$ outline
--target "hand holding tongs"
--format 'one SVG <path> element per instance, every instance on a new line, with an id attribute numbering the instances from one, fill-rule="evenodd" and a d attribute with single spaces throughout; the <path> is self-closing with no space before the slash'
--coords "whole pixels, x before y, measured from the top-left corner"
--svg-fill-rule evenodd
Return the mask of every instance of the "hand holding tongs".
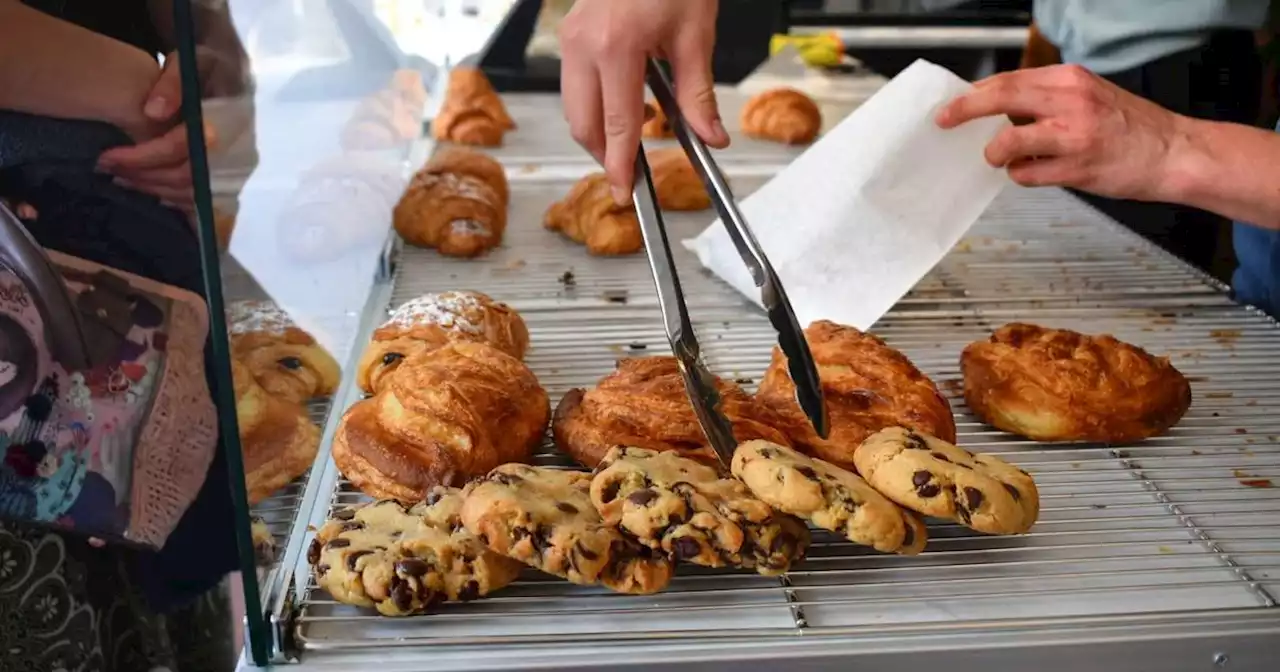
<path id="1" fill-rule="evenodd" d="M 650 58 L 647 69 L 648 82 L 683 149 L 689 156 L 756 285 L 762 292 L 762 302 L 779 337 L 779 344 L 788 361 L 788 369 L 796 390 L 797 401 L 821 437 L 827 437 L 827 416 L 815 363 L 781 283 L 739 211 L 725 179 L 704 143 L 685 124 L 676 101 L 672 84 L 661 64 Z M 670 344 L 681 369 L 688 394 L 702 428 L 723 466 L 728 467 L 737 444 L 730 424 L 719 410 L 720 398 L 713 375 L 699 362 L 700 349 L 691 325 L 644 151 L 642 146 L 637 154 L 633 197 Z"/>

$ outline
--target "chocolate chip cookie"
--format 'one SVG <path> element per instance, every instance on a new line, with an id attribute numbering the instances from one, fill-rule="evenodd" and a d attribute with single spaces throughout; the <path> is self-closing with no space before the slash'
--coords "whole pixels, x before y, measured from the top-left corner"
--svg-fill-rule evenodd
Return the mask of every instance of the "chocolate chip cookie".
<path id="1" fill-rule="evenodd" d="M 618 446 L 609 451 L 599 465 L 591 482 L 591 501 L 606 523 L 619 526 L 650 548 L 669 554 L 672 558 L 704 566 L 752 568 L 764 575 L 781 574 L 803 557 L 810 539 L 808 527 L 792 516 L 776 512 L 753 495 L 740 481 L 721 477 L 715 469 L 671 451 L 660 452 L 641 448 Z"/>
<path id="2" fill-rule="evenodd" d="M 669 584 L 674 565 L 666 555 L 646 547 L 605 522 L 592 504 L 589 489 L 592 477 L 589 473 L 512 464 L 500 465 L 482 479 L 469 483 L 465 489 L 461 518 L 466 527 L 493 551 L 578 584 L 602 584 L 617 592 L 643 594 L 656 592 Z"/>
<path id="3" fill-rule="evenodd" d="M 922 551 L 928 538 L 926 528 L 915 514 L 903 510 L 854 474 L 829 463 L 809 457 L 791 449 L 764 441 L 750 441 L 739 445 L 732 462 L 732 473 L 748 487 L 754 495 L 773 508 L 805 519 L 820 527 L 843 535 L 852 541 L 886 552 L 913 555 Z"/>
<path id="4" fill-rule="evenodd" d="M 870 436 L 855 452 L 855 464 L 868 483 L 898 504 L 926 515 L 953 520 L 972 529 L 989 534 L 1016 534 L 1026 532 L 1036 521 L 1039 510 L 1038 491 L 1032 478 L 1025 472 L 990 455 L 974 454 L 940 439 L 903 428 L 889 428 Z"/>
<path id="5" fill-rule="evenodd" d="M 470 601 L 512 583 L 522 569 L 522 564 L 489 551 L 463 528 L 458 515 L 463 500 L 458 489 L 438 487 L 429 492 L 427 500 L 408 508 L 393 500 L 383 500 L 367 505 L 339 510 L 317 533 L 307 554 L 319 586 L 329 592 L 336 601 L 363 607 L 373 607 L 386 617 L 425 613 L 443 601 Z"/>

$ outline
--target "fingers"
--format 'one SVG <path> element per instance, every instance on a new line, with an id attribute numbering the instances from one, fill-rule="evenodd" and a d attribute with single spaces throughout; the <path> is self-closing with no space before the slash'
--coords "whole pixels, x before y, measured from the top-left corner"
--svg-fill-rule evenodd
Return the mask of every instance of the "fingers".
<path id="1" fill-rule="evenodd" d="M 1020 185 L 1030 187 L 1055 186 L 1078 186 L 1080 179 L 1080 172 L 1075 161 L 1065 157 L 1044 159 L 1026 159 L 1015 162 L 1008 166 L 1008 174 L 1011 180 Z"/>
<path id="2" fill-rule="evenodd" d="M 137 171 L 175 165 L 186 161 L 188 154 L 187 136 L 185 125 L 178 125 L 159 137 L 136 145 L 113 148 L 100 155 L 98 165 L 101 170 L 114 173 L 122 171 Z"/>
<path id="3" fill-rule="evenodd" d="M 599 73 L 592 61 L 572 56 L 567 52 L 562 60 L 561 81 L 565 119 L 569 122 L 571 137 L 603 166 L 605 157 L 605 144 L 602 119 L 603 113 Z"/>
<path id="4" fill-rule="evenodd" d="M 611 186 L 614 199 L 620 204 L 630 203 L 634 176 L 634 165 L 640 142 L 641 128 L 643 124 L 645 53 L 637 48 L 617 51 L 614 56 L 600 66 L 600 85 L 603 101 L 603 127 L 605 146 L 604 166 Z"/>
<path id="5" fill-rule="evenodd" d="M 1060 156 L 1069 153 L 1069 139 L 1063 131 L 1046 122 L 1041 122 L 1028 125 L 1008 127 L 1001 131 L 985 148 L 984 155 L 988 163 L 995 167 L 1003 167 L 1025 159 Z"/>
<path id="6" fill-rule="evenodd" d="M 175 166 L 147 171 L 118 173 L 114 181 L 121 186 L 151 194 L 163 200 L 181 204 L 193 200 L 193 181 L 191 175 L 189 162 Z"/>
<path id="7" fill-rule="evenodd" d="M 154 121 L 163 121 L 171 118 L 177 114 L 180 109 L 182 97 L 182 88 L 178 56 L 176 52 L 168 55 L 160 74 L 148 95 L 143 108 L 143 113 L 150 119 Z"/>
<path id="8" fill-rule="evenodd" d="M 726 147 L 730 140 L 721 120 L 714 90 L 714 78 L 711 66 L 712 52 L 714 48 L 714 21 L 710 21 L 703 27 L 696 24 L 678 34 L 666 51 L 673 69 L 676 96 L 682 113 L 693 131 L 708 145 L 718 148 Z"/>

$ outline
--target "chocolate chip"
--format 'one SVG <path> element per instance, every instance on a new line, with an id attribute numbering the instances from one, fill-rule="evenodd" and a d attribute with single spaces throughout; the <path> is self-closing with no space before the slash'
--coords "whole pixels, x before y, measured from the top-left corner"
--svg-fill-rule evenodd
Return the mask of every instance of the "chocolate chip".
<path id="1" fill-rule="evenodd" d="M 1006 483 L 1002 483 L 1002 486 L 1006 489 L 1016 502 L 1021 502 L 1021 494 L 1015 487 L 1010 484 Z"/>
<path id="2" fill-rule="evenodd" d="M 511 486 L 524 481 L 521 477 L 503 472 L 497 472 L 490 477 L 491 480 L 504 485 Z"/>
<path id="3" fill-rule="evenodd" d="M 385 366 L 389 366 L 405 358 L 405 355 L 397 352 L 387 352 L 382 358 L 381 363 Z"/>
<path id="4" fill-rule="evenodd" d="M 807 466 L 800 466 L 795 468 L 796 472 L 807 478 L 812 479 L 816 479 L 817 475 L 815 471 L 811 468 Z"/>
<path id="5" fill-rule="evenodd" d="M 346 566 L 351 571 L 356 571 L 357 560 L 362 557 L 372 554 L 372 551 L 366 550 L 356 550 L 347 555 L 346 560 Z"/>
<path id="6" fill-rule="evenodd" d="M 967 508 L 972 511 L 975 511 L 979 509 L 984 499 L 982 492 L 976 488 L 969 486 L 963 488 L 963 492 L 967 500 Z"/>
<path id="7" fill-rule="evenodd" d="M 915 533 L 914 528 L 910 523 L 906 523 L 902 547 L 909 547 L 913 545 L 915 540 Z"/>
<path id="8" fill-rule="evenodd" d="M 412 588 L 407 581 L 400 580 L 393 583 L 390 594 L 393 603 L 398 610 L 405 613 L 411 609 L 414 595 Z"/>
<path id="9" fill-rule="evenodd" d="M 333 517 L 335 520 L 344 521 L 352 520 L 356 513 L 354 509 L 347 508 L 338 510 L 333 513 Z"/>
<path id="10" fill-rule="evenodd" d="M 327 574 L 331 567 L 327 564 L 320 564 L 316 566 L 316 571 L 318 576 L 322 577 Z"/>
<path id="11" fill-rule="evenodd" d="M 797 540 L 794 536 L 783 531 L 775 537 L 770 545 L 769 552 L 771 554 L 779 553 L 794 548 Z"/>
<path id="12" fill-rule="evenodd" d="M 658 495 L 652 490 L 646 489 L 637 491 L 629 495 L 627 499 L 629 502 L 638 506 L 644 506 L 658 498 Z"/>
<path id="13" fill-rule="evenodd" d="M 303 367 L 300 358 L 291 356 L 289 357 L 285 357 L 278 360 L 278 364 L 282 367 L 288 370 L 297 370 Z"/>
<path id="14" fill-rule="evenodd" d="M 686 560 L 697 557 L 701 552 L 701 546 L 694 539 L 687 537 L 681 537 L 674 540 L 672 544 L 672 553 L 677 560 Z"/>
<path id="15" fill-rule="evenodd" d="M 951 460 L 944 454 L 940 452 L 936 451 L 932 451 L 931 456 L 938 460 L 945 462 L 951 462 Z"/>
<path id="16" fill-rule="evenodd" d="M 918 488 L 917 489 L 917 493 L 920 497 L 927 498 L 935 497 L 940 493 L 941 489 L 937 484 L 929 484 Z"/>
<path id="17" fill-rule="evenodd" d="M 970 466 L 966 464 L 957 462 L 956 466 L 963 468 L 967 470 L 972 470 L 974 469 Z"/>
<path id="18" fill-rule="evenodd" d="M 425 575 L 430 571 L 431 567 L 427 562 L 416 558 L 406 558 L 396 562 L 396 570 L 399 572 L 409 576 L 418 577 Z"/>
<path id="19" fill-rule="evenodd" d="M 918 470 L 913 473 L 912 480 L 914 486 L 919 487 L 923 486 L 933 479 L 933 474 L 926 470 Z"/>
<path id="20" fill-rule="evenodd" d="M 434 489 L 425 497 L 425 502 L 428 506 L 432 506 L 436 504 L 444 497 L 445 491 L 438 489 Z"/>
<path id="21" fill-rule="evenodd" d="M 566 502 L 557 502 L 556 507 L 559 511 L 569 514 L 575 514 L 579 513 L 578 508 Z"/>
<path id="22" fill-rule="evenodd" d="M 615 500 L 620 489 L 621 483 L 618 481 L 613 481 L 606 484 L 602 490 L 601 497 L 603 503 L 609 503 Z"/>
<path id="23" fill-rule="evenodd" d="M 335 538 L 328 542 L 325 547 L 328 549 L 335 549 L 349 547 L 351 543 L 350 539 L 340 538 Z"/>
<path id="24" fill-rule="evenodd" d="M 914 432 L 909 431 L 904 438 L 904 447 L 908 449 L 917 450 L 928 450 L 928 447 L 924 439 Z"/>
<path id="25" fill-rule="evenodd" d="M 593 561 L 599 558 L 598 554 L 584 546 L 580 542 L 574 545 L 576 552 L 584 558 Z"/>
<path id="26" fill-rule="evenodd" d="M 474 600 L 478 598 L 480 594 L 480 586 L 476 580 L 469 580 L 459 591 L 457 597 L 458 600 L 464 602 Z"/>
<path id="27" fill-rule="evenodd" d="M 345 532 L 365 529 L 365 524 L 360 521 L 350 521 L 342 524 L 341 527 L 341 531 Z"/>
<path id="28" fill-rule="evenodd" d="M 554 531 L 550 526 L 543 525 L 539 525 L 533 535 L 531 540 L 534 546 L 540 554 L 544 554 L 546 550 L 551 545 L 550 541 Z"/>
<path id="29" fill-rule="evenodd" d="M 308 548 L 307 556 L 309 564 L 315 565 L 319 561 L 322 548 L 319 538 L 313 538 Z"/>

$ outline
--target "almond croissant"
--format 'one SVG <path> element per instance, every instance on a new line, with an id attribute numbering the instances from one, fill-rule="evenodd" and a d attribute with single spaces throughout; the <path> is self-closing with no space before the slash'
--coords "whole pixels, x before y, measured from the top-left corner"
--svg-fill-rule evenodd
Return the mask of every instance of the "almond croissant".
<path id="1" fill-rule="evenodd" d="M 474 68 L 455 68 L 451 73 L 444 103 L 432 124 L 433 136 L 438 140 L 478 146 L 499 146 L 506 131 L 516 128 L 514 121 L 507 112 L 500 98 L 481 70 Z"/>
<path id="2" fill-rule="evenodd" d="M 447 256 L 468 257 L 479 256 L 501 243 L 506 223 L 506 207 L 498 192 L 487 182 L 471 175 L 448 172 L 436 173 L 420 171 L 409 184 L 393 212 L 393 227 L 408 244 L 434 249 Z"/>

